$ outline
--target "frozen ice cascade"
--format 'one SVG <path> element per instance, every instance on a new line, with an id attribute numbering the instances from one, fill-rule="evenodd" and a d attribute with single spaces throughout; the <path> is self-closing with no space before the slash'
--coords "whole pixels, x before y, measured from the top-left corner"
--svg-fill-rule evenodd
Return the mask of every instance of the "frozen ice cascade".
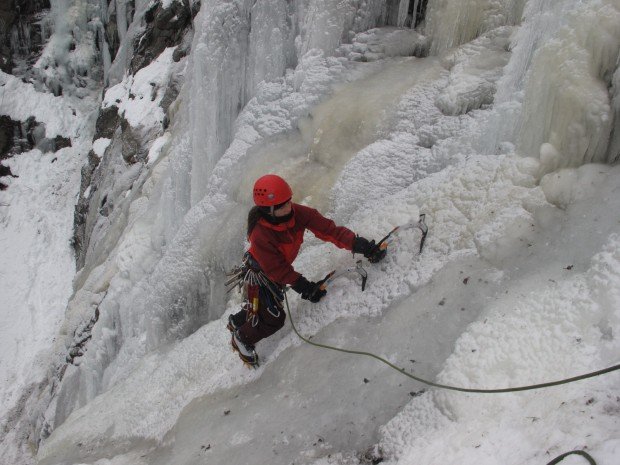
<path id="1" fill-rule="evenodd" d="M 314 305 L 288 295 L 297 328 L 323 342 L 375 352 L 423 377 L 461 386 L 504 387 L 567 377 L 620 362 L 620 166 L 620 0 L 203 0 L 193 22 L 190 53 L 179 63 L 171 46 L 133 77 L 126 72 L 143 16 L 157 2 L 115 0 L 110 3 L 65 0 L 53 6 L 84 22 L 84 42 L 99 42 L 106 89 L 101 107 L 115 106 L 140 133 L 148 154 L 143 165 L 130 165 L 111 186 L 118 214 L 97 217 L 85 264 L 75 275 L 73 291 L 64 291 L 66 307 L 50 338 L 35 338 L 38 345 L 16 353 L 44 354 L 50 365 L 16 392 L 2 360 L 3 426 L 25 419 L 29 429 L 0 433 L 2 454 L 15 464 L 366 464 L 543 464 L 566 450 L 587 447 L 602 465 L 620 456 L 620 394 L 618 374 L 552 390 L 487 397 L 430 391 L 371 361 L 304 347 L 288 326 L 256 347 L 264 363 L 257 371 L 246 370 L 229 348 L 225 319 L 240 304 L 240 296 L 224 292 L 225 272 L 242 257 L 252 181 L 265 172 L 280 173 L 291 183 L 297 202 L 313 206 L 361 235 L 375 238 L 425 212 L 431 229 L 424 254 L 418 255 L 417 232 L 404 233 L 382 264 L 368 267 L 368 287 L 362 294 L 354 277 L 336 280 L 325 299 Z M 2 113 L 23 121 L 31 112 L 54 128 L 53 114 L 71 120 L 59 97 L 21 104 L 18 96 L 32 91 L 18 79 L 2 73 Z M 350 254 L 308 236 L 294 267 L 313 280 L 355 261 Z M 183 79 L 179 95 L 169 108 L 170 124 L 160 131 L 162 95 L 152 90 L 176 73 Z M 50 47 L 40 63 L 63 60 L 85 73 L 96 59 L 79 49 L 55 58 Z M 122 43 L 113 63 L 102 26 L 113 17 Z M 84 351 L 67 364 L 67 350 L 87 328 Z M 103 137 L 91 146 L 96 157 L 106 158 L 114 146 Z M 32 170 L 32 162 L 17 157 L 11 161 L 14 172 Z M 52 40 L 64 41 L 70 18 Z M 36 383 L 36 400 L 20 405 Z"/>

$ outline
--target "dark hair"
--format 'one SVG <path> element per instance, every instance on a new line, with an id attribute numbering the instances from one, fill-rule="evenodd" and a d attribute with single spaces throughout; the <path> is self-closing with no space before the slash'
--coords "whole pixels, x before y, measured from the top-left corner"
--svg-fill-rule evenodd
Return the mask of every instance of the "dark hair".
<path id="1" fill-rule="evenodd" d="M 247 236 L 249 237 L 252 231 L 258 222 L 261 217 L 263 216 L 261 210 L 259 206 L 254 206 L 249 210 L 247 224 Z"/>

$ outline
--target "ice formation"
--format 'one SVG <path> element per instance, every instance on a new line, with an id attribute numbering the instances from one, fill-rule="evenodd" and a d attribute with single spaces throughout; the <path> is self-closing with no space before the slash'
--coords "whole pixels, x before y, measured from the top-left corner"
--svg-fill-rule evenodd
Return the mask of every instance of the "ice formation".
<path id="1" fill-rule="evenodd" d="M 258 372 L 246 372 L 229 352 L 223 320 L 239 301 L 224 294 L 224 270 L 237 262 L 244 247 L 244 225 L 253 180 L 266 170 L 284 175 L 292 183 L 297 201 L 316 206 L 360 234 L 376 238 L 425 211 L 431 230 L 424 255 L 418 256 L 414 234 L 398 245 L 383 264 L 370 270 L 370 288 L 360 295 L 349 278 L 335 283 L 326 300 L 313 307 L 292 296 L 293 316 L 304 333 L 341 345 L 367 347 L 446 383 L 491 387 L 547 380 L 614 363 L 618 347 L 618 224 L 605 211 L 617 211 L 618 167 L 590 163 L 614 163 L 620 155 L 620 6 L 616 0 L 428 0 L 424 26 L 414 31 L 419 1 L 339 0 L 283 1 L 205 0 L 195 18 L 190 57 L 177 62 L 172 46 L 134 75 L 127 74 L 132 38 L 138 34 L 148 3 L 118 1 L 89 17 L 86 1 L 55 6 L 76 14 L 75 26 L 92 32 L 114 12 L 121 42 L 114 64 L 104 54 L 102 68 L 109 85 L 101 105 L 116 108 L 136 133 L 143 151 L 141 163 L 126 165 L 110 138 L 97 138 L 91 149 L 111 173 L 98 190 L 87 189 L 83 195 L 101 208 L 114 201 L 112 213 L 92 217 L 92 240 L 50 355 L 49 384 L 35 413 L 39 463 L 195 463 L 200 453 L 213 462 L 272 463 L 274 450 L 282 463 L 355 464 L 350 454 L 376 444 L 383 450 L 385 463 L 539 463 L 545 451 L 587 441 L 579 425 L 583 386 L 571 386 L 564 394 L 567 414 L 557 413 L 557 391 L 487 399 L 433 392 L 399 395 L 404 381 L 369 362 L 319 354 L 300 345 L 288 328 L 259 347 L 266 363 Z M 295 266 L 312 279 L 352 261 L 349 255 L 309 237 Z M 38 110 L 49 131 L 82 130 L 56 97 L 46 96 L 44 106 L 1 105 L 18 120 Z M 611 397 L 602 401 L 589 428 L 601 435 L 591 446 L 604 458 L 620 448 L 611 437 L 619 430 L 606 411 L 617 409 Z M 78 46 L 61 61 L 78 74 L 92 64 L 94 58 Z M 175 78 L 186 80 L 166 116 L 161 107 L 165 85 Z M 585 384 L 598 399 L 614 392 L 614 376 Z M 65 39 L 62 22 L 41 62 L 50 61 Z M 35 92 L 25 83 L 3 74 L 4 88 L 24 92 Z M 221 415 L 240 396 L 249 416 Z M 317 414 L 305 425 L 297 421 L 300 407 Z M 546 437 L 544 432 L 569 418 L 563 433 Z M 386 385 L 365 391 L 362 374 Z M 513 451 L 516 442 L 538 452 Z M 267 440 L 262 419 L 271 416 Z M 213 448 L 197 444 L 210 436 Z M 544 419 L 531 427 L 528 416 Z M 389 401 L 378 395 L 385 388 Z"/>

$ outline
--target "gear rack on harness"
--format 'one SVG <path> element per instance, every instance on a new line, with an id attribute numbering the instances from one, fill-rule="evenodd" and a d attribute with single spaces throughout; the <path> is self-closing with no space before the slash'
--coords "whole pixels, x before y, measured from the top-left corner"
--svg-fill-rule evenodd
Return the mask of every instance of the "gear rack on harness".
<path id="1" fill-rule="evenodd" d="M 242 263 L 226 274 L 230 277 L 224 285 L 228 286 L 227 293 L 238 287 L 242 292 L 245 299 L 241 308 L 245 311 L 247 321 L 255 328 L 259 322 L 258 307 L 264 305 L 268 311 L 276 316 L 283 310 L 281 290 L 275 283 L 265 276 L 257 264 L 247 252 Z M 244 342 L 239 333 L 240 324 L 230 315 L 228 321 L 227 328 L 231 333 L 231 346 L 246 366 L 255 368 L 259 366 L 259 359 L 253 345 Z"/>

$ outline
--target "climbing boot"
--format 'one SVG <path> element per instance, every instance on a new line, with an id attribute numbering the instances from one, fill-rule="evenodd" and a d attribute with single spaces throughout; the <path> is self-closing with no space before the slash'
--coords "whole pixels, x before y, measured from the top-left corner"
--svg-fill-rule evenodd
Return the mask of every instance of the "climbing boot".
<path id="1" fill-rule="evenodd" d="M 238 331 L 234 331 L 231 339 L 231 343 L 233 350 L 237 352 L 240 358 L 246 366 L 255 368 L 259 366 L 259 360 L 253 345 L 244 343 L 239 336 Z"/>
<path id="2" fill-rule="evenodd" d="M 228 318 L 227 329 L 233 334 L 239 329 L 240 325 L 238 325 L 235 323 L 234 316 L 232 313 Z"/>

